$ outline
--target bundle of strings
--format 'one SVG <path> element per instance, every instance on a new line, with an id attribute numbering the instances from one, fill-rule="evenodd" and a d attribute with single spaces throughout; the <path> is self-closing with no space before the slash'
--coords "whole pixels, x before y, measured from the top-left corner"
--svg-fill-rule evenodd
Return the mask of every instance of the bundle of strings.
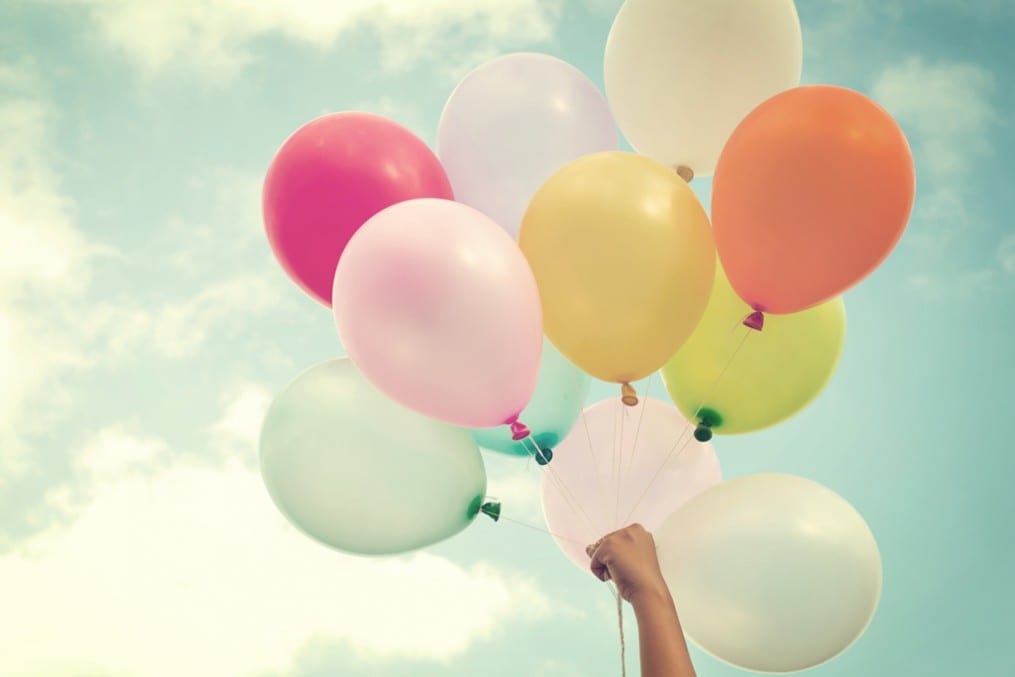
<path id="1" fill-rule="evenodd" d="M 624 632 L 623 615 L 623 599 L 619 592 L 615 587 L 615 592 L 617 607 L 618 624 L 620 644 L 621 660 L 621 676 L 626 677 L 626 648 Z"/>

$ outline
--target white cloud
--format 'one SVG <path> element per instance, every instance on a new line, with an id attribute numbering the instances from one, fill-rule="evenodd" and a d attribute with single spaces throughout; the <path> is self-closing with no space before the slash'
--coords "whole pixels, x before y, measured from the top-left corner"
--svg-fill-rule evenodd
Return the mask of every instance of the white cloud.
<path id="1" fill-rule="evenodd" d="M 150 306 L 131 303 L 98 303 L 90 311 L 81 324 L 91 339 L 105 346 L 107 356 L 122 356 L 141 352 L 168 359 L 180 359 L 193 356 L 211 341 L 237 337 L 235 332 L 245 330 L 238 320 L 268 312 L 282 303 L 282 294 L 278 285 L 257 275 L 245 274 L 216 281 L 187 297 L 170 299 Z"/>
<path id="2" fill-rule="evenodd" d="M 919 155 L 921 173 L 931 180 L 949 182 L 963 179 L 965 173 L 975 166 L 977 160 L 990 152 L 990 130 L 999 120 L 999 113 L 992 101 L 996 85 L 993 73 L 977 64 L 945 61 L 931 64 L 918 57 L 911 57 L 903 62 L 890 67 L 881 74 L 874 86 L 873 97 L 894 115 L 913 136 Z"/>
<path id="3" fill-rule="evenodd" d="M 548 599 L 525 578 L 508 578 L 487 566 L 464 567 L 426 552 L 402 558 L 366 559 L 347 557 L 313 543 L 286 523 L 271 503 L 257 473 L 235 464 L 212 470 L 179 461 L 152 474 L 115 473 L 141 459 L 168 453 L 163 443 L 146 438 L 133 439 L 119 428 L 105 431 L 82 454 L 87 472 L 102 471 L 104 479 L 68 526 L 51 529 L 22 544 L 19 551 L 0 557 L 0 597 L 5 603 L 0 620 L 0 648 L 5 670 L 13 674 L 82 674 L 81 670 L 136 675 L 243 675 L 261 671 L 285 671 L 302 647 L 312 641 L 346 642 L 365 655 L 380 654 L 443 660 L 464 651 L 473 641 L 489 636 L 505 623 L 529 620 L 548 614 Z"/>
<path id="4" fill-rule="evenodd" d="M 540 492 L 541 469 L 535 462 L 525 458 L 509 456 L 484 450 L 483 454 L 488 476 L 488 484 L 487 495 L 502 502 L 503 516 L 516 520 L 522 521 L 538 528 L 544 529 Z"/>
<path id="5" fill-rule="evenodd" d="M 422 57 L 435 56 L 435 61 L 446 57 L 446 44 L 440 44 L 441 53 L 433 55 L 435 37 L 447 33 L 450 26 L 466 31 L 490 49 L 519 40 L 529 42 L 547 40 L 552 34 L 552 23 L 557 13 L 557 3 L 546 0 L 313 0 L 185 0 L 170 3 L 160 0 L 49 0 L 53 2 L 83 6 L 94 21 L 104 42 L 123 53 L 147 75 L 180 68 L 190 68 L 205 76 L 226 76 L 233 75 L 252 59 L 251 46 L 254 41 L 275 35 L 322 49 L 332 46 L 343 36 L 362 29 L 375 30 L 380 38 L 384 65 L 399 69 Z"/>
<path id="6" fill-rule="evenodd" d="M 111 426 L 100 431 L 75 457 L 75 464 L 80 474 L 89 477 L 89 483 L 100 482 L 121 477 L 135 471 L 151 467 L 167 455 L 169 446 L 162 440 L 132 434 L 119 426 Z"/>
<path id="7" fill-rule="evenodd" d="M 585 673 L 571 665 L 563 661 L 555 659 L 547 659 L 540 664 L 536 669 L 533 677 L 584 677 Z"/>
<path id="8" fill-rule="evenodd" d="M 899 121 L 910 140 L 917 166 L 917 198 L 907 240 L 925 259 L 943 260 L 967 232 L 978 227 L 976 185 L 972 178 L 978 165 L 992 154 L 991 136 L 1002 117 L 995 102 L 996 82 L 993 72 L 977 64 L 947 61 L 930 63 L 921 58 L 911 57 L 884 70 L 874 85 L 873 98 L 880 103 Z M 950 288 L 970 291 L 992 286 L 994 274 L 988 270 L 961 272 L 962 281 Z M 942 288 L 946 281 L 934 279 L 932 275 L 920 274 L 910 281 L 914 288 L 928 292 Z"/>
<path id="9" fill-rule="evenodd" d="M 85 358 L 74 341 L 50 331 L 59 322 L 53 308 L 78 298 L 88 280 L 88 260 L 98 251 L 72 225 L 73 202 L 61 191 L 48 141 L 54 109 L 33 89 L 37 82 L 24 63 L 0 63 L 0 168 L 0 352 L 0 474 L 0 483 L 14 472 L 25 445 L 24 436 L 46 423 L 49 418 L 36 416 L 27 421 L 28 401 L 44 394 L 51 405 L 43 410 L 50 413 L 58 400 L 58 377 L 65 369 L 81 365 Z"/>
<path id="10" fill-rule="evenodd" d="M 998 248 L 998 256 L 1002 269 L 1008 274 L 1015 275 L 1015 233 L 1008 233 L 1002 240 Z"/>
<path id="11" fill-rule="evenodd" d="M 264 418 L 273 398 L 271 391 L 262 385 L 249 383 L 241 386 L 235 396 L 226 403 L 223 417 L 211 427 L 211 438 L 220 451 L 220 455 L 233 458 L 244 464 L 256 465 L 260 432 Z"/>
<path id="12" fill-rule="evenodd" d="M 59 109 L 44 96 L 41 78 L 23 63 L 0 63 L 0 181 L 0 338 L 0 485 L 13 481 L 26 469 L 30 439 L 51 429 L 73 399 L 65 384 L 69 373 L 131 355 L 152 355 L 167 359 L 181 359 L 195 355 L 213 340 L 236 337 L 250 327 L 243 322 L 281 307 L 288 284 L 281 272 L 264 273 L 271 259 L 260 228 L 257 197 L 260 181 L 226 172 L 214 173 L 210 185 L 217 198 L 208 224 L 169 224 L 170 239 L 155 242 L 150 256 L 140 257 L 149 266 L 177 272 L 176 277 L 205 284 L 190 294 L 175 285 L 155 298 L 122 284 L 127 297 L 111 300 L 94 298 L 92 284 L 99 257 L 105 258 L 106 272 L 119 265 L 125 277 L 132 280 L 131 259 L 89 239 L 75 223 L 74 202 L 63 190 L 57 169 L 61 160 L 51 145 Z"/>
<path id="13" fill-rule="evenodd" d="M 956 303 L 975 295 L 997 291 L 1000 287 L 999 272 L 996 268 L 985 268 L 962 271 L 948 275 L 921 273 L 911 275 L 907 281 L 909 287 L 924 298 L 931 301 Z"/>

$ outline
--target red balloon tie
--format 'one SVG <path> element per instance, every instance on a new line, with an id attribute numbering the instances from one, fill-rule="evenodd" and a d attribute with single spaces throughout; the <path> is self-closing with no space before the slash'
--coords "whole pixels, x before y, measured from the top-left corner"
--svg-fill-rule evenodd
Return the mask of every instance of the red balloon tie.
<path id="1" fill-rule="evenodd" d="M 761 311 L 754 311 L 743 320 L 743 325 L 753 330 L 759 331 L 763 330 L 764 324 L 764 313 Z"/>
<path id="2" fill-rule="evenodd" d="M 512 435 L 512 439 L 515 441 L 523 440 L 531 435 L 530 429 L 522 423 L 516 420 L 510 424 L 510 428 Z"/>

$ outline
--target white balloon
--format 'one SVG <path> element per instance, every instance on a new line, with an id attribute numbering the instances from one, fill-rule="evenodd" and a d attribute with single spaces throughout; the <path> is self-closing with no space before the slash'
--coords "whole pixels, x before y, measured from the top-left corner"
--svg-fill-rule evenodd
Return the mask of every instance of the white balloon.
<path id="1" fill-rule="evenodd" d="M 606 100 L 594 84 L 577 68 L 552 56 L 533 53 L 516 53 L 496 58 L 471 71 L 456 88 L 445 105 L 438 127 L 436 151 L 450 180 L 456 200 L 480 210 L 517 238 L 522 217 L 535 192 L 559 168 L 585 155 L 619 148 L 618 134 Z"/>
<path id="2" fill-rule="evenodd" d="M 799 83 L 802 65 L 802 40 L 799 20 L 793 0 L 627 0 L 619 11 L 609 35 L 605 55 L 605 84 L 608 101 L 621 131 L 636 150 L 674 168 L 689 167 L 696 175 L 710 175 L 729 136 L 742 118 L 764 100 Z"/>
<path id="3" fill-rule="evenodd" d="M 655 534 L 661 568 L 676 602 L 683 627 L 689 639 L 714 656 L 741 668 L 766 672 L 789 672 L 809 668 L 828 661 L 847 649 L 867 628 L 878 604 L 882 585 L 882 564 L 875 539 L 864 519 L 847 501 L 826 487 L 801 477 L 779 474 L 760 474 L 733 479 L 706 491 L 677 510 Z"/>

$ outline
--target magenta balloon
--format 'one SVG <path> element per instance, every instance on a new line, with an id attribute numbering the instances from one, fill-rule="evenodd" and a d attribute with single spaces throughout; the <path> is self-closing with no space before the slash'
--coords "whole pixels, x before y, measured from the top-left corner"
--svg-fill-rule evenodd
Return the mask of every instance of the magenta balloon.
<path id="1" fill-rule="evenodd" d="M 712 445 L 696 441 L 693 436 L 694 427 L 683 418 L 674 405 L 643 396 L 636 407 L 627 407 L 618 398 L 600 401 L 587 408 L 566 439 L 555 448 L 552 461 L 544 468 L 542 478 L 542 505 L 547 524 L 561 550 L 578 566 L 587 570 L 591 562 L 584 548 L 606 534 L 632 523 L 639 523 L 652 533 L 682 504 L 721 481 L 720 466 Z"/>
<path id="2" fill-rule="evenodd" d="M 290 277 L 311 296 L 326 305 L 330 305 L 333 279 L 337 263 L 349 240 L 359 227 L 380 210 L 402 201 L 422 197 L 452 198 L 452 189 L 440 162 L 426 144 L 407 129 L 381 116 L 356 112 L 343 112 L 323 116 L 304 125 L 285 141 L 269 167 L 263 188 L 262 205 L 267 236 L 277 259 Z"/>
<path id="3" fill-rule="evenodd" d="M 512 422 L 531 399 L 537 380 L 543 339 L 541 306 L 534 276 L 517 244 L 487 216 L 464 204 L 438 199 L 417 199 L 389 207 L 371 218 L 349 242 L 334 279 L 333 308 L 338 331 L 351 359 L 377 388 L 405 406 L 429 416 L 461 426 L 490 427 Z"/>

